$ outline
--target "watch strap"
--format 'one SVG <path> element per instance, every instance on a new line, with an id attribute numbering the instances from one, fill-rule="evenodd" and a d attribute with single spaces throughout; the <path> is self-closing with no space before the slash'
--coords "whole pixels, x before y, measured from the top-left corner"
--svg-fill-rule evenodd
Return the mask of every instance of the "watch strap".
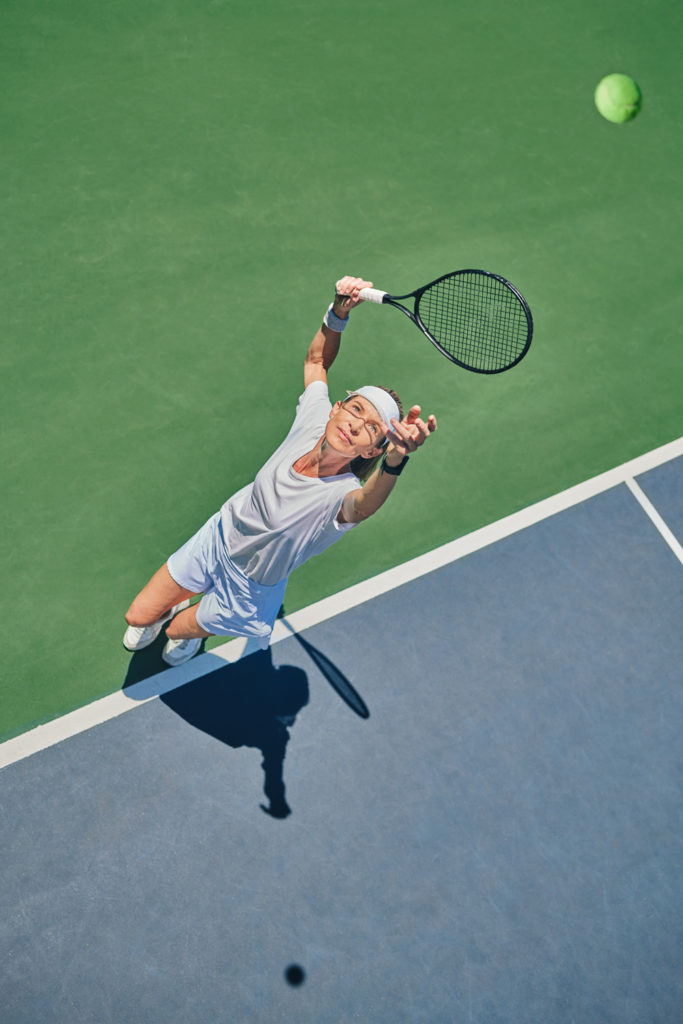
<path id="1" fill-rule="evenodd" d="M 399 476 L 402 472 L 410 456 L 405 455 L 400 463 L 396 466 L 391 466 L 386 462 L 386 454 L 382 460 L 381 469 L 383 473 L 395 476 Z"/>

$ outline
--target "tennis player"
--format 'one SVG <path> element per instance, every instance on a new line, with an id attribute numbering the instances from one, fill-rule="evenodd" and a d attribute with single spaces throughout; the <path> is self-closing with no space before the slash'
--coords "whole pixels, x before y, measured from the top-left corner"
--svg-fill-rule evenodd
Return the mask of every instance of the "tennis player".
<path id="1" fill-rule="evenodd" d="M 335 298 L 309 347 L 304 364 L 304 391 L 299 399 L 294 422 L 284 441 L 249 484 L 231 497 L 218 512 L 159 569 L 133 601 L 125 617 L 128 626 L 122 643 L 130 652 L 151 645 L 167 622 L 167 640 L 162 656 L 170 666 L 185 663 L 199 651 L 203 639 L 212 635 L 253 637 L 266 649 L 292 571 L 312 556 L 319 554 L 359 523 L 373 515 L 389 497 L 409 457 L 437 427 L 435 416 L 420 419 L 420 406 L 413 406 L 405 417 L 396 392 L 368 385 L 346 393 L 349 397 L 332 405 L 328 395 L 327 372 L 337 356 L 350 311 L 359 304 L 359 292 L 373 283 L 349 275 L 337 282 Z M 202 600 L 191 605 L 190 598 L 199 595 Z"/>

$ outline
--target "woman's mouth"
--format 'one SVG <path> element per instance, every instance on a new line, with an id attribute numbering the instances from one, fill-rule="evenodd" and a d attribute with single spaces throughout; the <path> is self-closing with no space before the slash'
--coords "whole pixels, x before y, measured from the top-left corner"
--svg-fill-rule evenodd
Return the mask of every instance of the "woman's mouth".
<path id="1" fill-rule="evenodd" d="M 351 443 L 351 440 L 349 436 L 341 428 L 337 428 L 339 434 L 346 443 L 349 444 Z"/>

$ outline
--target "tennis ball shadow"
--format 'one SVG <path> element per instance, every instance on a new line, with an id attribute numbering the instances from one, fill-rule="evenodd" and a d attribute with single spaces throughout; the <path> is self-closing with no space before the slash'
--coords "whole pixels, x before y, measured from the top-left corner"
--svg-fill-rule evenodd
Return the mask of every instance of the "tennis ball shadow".
<path id="1" fill-rule="evenodd" d="M 287 967 L 284 973 L 287 981 L 292 987 L 299 987 L 305 980 L 305 972 L 302 967 L 297 964 L 292 964 Z"/>
<path id="2" fill-rule="evenodd" d="M 284 762 L 291 729 L 299 712 L 309 701 L 308 677 L 303 670 L 289 665 L 273 666 L 271 649 L 258 652 L 162 695 L 159 700 L 189 724 L 233 748 L 252 747 L 261 750 L 264 775 L 264 793 L 268 802 L 260 805 L 264 812 L 277 819 L 286 818 L 292 812 L 285 798 Z"/>

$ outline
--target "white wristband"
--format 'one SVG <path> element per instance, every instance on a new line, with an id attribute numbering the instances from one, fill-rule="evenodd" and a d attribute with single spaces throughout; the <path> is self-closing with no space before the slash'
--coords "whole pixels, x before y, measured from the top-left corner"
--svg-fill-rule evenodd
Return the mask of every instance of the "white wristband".
<path id="1" fill-rule="evenodd" d="M 345 320 L 339 317 L 333 312 L 333 303 L 331 303 L 323 319 L 324 324 L 333 331 L 340 333 L 344 330 L 348 323 L 348 316 Z"/>

